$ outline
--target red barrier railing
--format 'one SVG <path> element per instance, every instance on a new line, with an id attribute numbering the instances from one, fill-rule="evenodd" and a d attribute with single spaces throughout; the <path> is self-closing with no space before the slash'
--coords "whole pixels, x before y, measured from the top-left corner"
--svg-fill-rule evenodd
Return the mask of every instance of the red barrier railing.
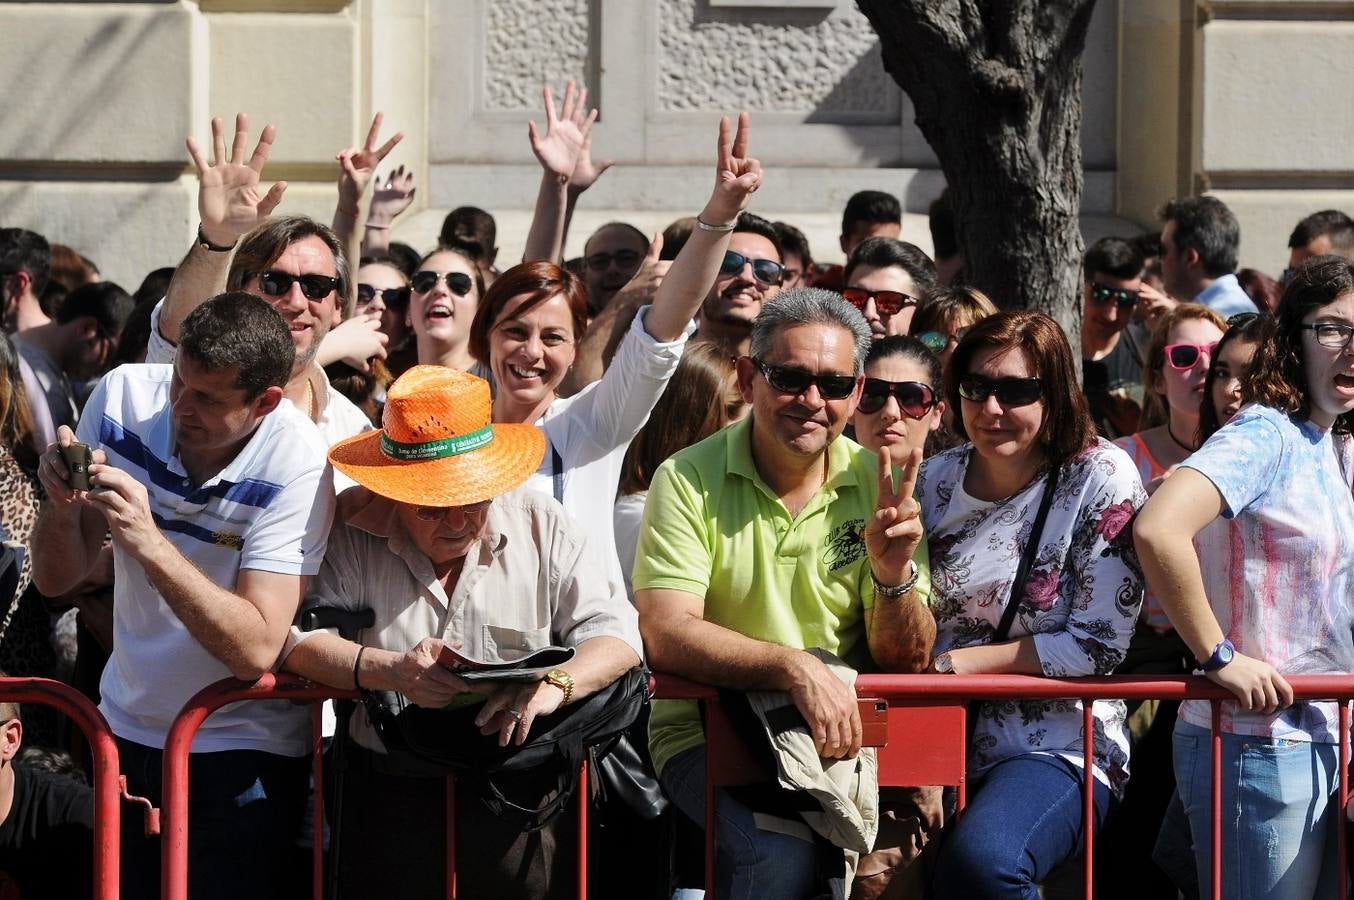
<path id="1" fill-rule="evenodd" d="M 882 698 L 890 703 L 888 742 L 878 748 L 881 784 L 955 784 L 961 810 L 965 800 L 963 720 L 968 701 L 1014 699 L 1073 699 L 1083 701 L 1083 733 L 1093 733 L 1092 700 L 1212 700 L 1212 898 L 1221 899 L 1221 762 L 1220 701 L 1235 699 L 1228 691 L 1203 678 L 1166 676 L 1059 679 L 1020 675 L 961 676 L 953 675 L 861 675 L 856 682 L 857 696 Z M 188 755 L 194 735 L 209 714 L 222 706 L 242 700 L 281 699 L 304 701 L 354 698 L 354 692 L 331 689 L 290 676 L 268 674 L 252 685 L 229 678 L 196 694 L 185 706 L 168 734 L 164 763 L 164 838 L 162 880 L 163 900 L 188 900 Z M 1297 700 L 1354 699 L 1354 675 L 1328 676 L 1290 676 Z M 317 703 L 312 754 L 315 770 L 315 899 L 322 898 L 322 758 Z M 717 705 L 718 695 L 714 688 L 663 674 L 652 681 L 657 699 L 690 699 Z M 1085 896 L 1093 896 L 1094 834 L 1094 779 L 1083 778 L 1083 799 Z M 1341 817 L 1349 799 L 1349 706 L 1340 705 L 1339 809 Z M 717 766 L 727 769 L 715 756 L 738 752 L 736 745 L 712 745 L 707 757 L 706 801 L 707 819 L 712 815 Z M 579 802 L 579 897 L 587 897 L 587 802 Z M 448 778 L 448 882 L 455 897 L 453 786 Z M 705 868 L 707 900 L 713 900 L 713 829 L 707 821 Z M 1343 826 L 1339 828 L 1340 896 L 1346 896 L 1346 838 Z M 1083 765 L 1088 773 L 1093 768 L 1093 742 L 1085 741 Z M 932 745 L 937 736 L 948 737 L 953 746 L 941 748 Z M 577 794 L 587 798 L 585 764 Z M 936 775 L 947 772 L 954 776 L 941 781 Z M 116 882 L 116 831 L 113 870 Z M 116 794 L 111 808 L 116 815 Z M 929 727 L 939 721 L 946 727 Z"/>
<path id="2" fill-rule="evenodd" d="M 120 815 L 119 805 L 122 789 L 117 749 L 114 737 L 104 717 L 84 695 L 65 683 L 44 678 L 0 677 L 0 701 L 51 706 L 62 712 L 81 730 L 90 747 L 94 779 L 94 808 L 95 820 L 92 871 L 94 900 L 117 900 L 119 893 Z"/>

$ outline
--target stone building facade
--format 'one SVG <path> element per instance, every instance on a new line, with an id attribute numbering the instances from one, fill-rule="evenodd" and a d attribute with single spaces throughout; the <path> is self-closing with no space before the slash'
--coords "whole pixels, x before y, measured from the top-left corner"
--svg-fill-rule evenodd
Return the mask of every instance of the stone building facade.
<path id="1" fill-rule="evenodd" d="M 35 228 L 88 254 L 108 276 L 133 288 L 147 269 L 176 262 L 196 225 L 195 182 L 182 141 L 188 133 L 206 139 L 209 116 L 248 111 L 256 129 L 271 121 L 280 130 L 266 177 L 290 182 L 283 208 L 327 218 L 332 213 L 336 151 L 359 140 L 376 109 L 407 136 L 389 162 L 413 167 L 419 184 L 417 207 L 398 222 L 393 236 L 429 248 L 445 210 L 462 203 L 486 207 L 499 218 L 503 261 L 519 254 L 539 177 L 526 137 L 526 120 L 541 120 L 540 85 L 585 81 L 601 114 L 593 150 L 619 162 L 585 198 L 570 236 L 570 253 L 599 222 L 620 217 L 650 231 L 697 209 L 709 190 L 716 116 L 746 108 L 752 113 L 754 150 L 770 172 L 755 209 L 802 226 L 822 260 L 840 259 L 836 236 L 841 206 L 852 192 L 868 187 L 890 190 L 905 200 L 904 237 L 929 248 L 924 210 L 944 184 L 934 156 L 912 121 L 911 105 L 882 70 L 877 40 L 852 0 L 178 0 L 174 2 L 0 3 L 0 223 Z M 1169 196 L 1208 190 L 1224 199 L 1242 218 L 1242 263 L 1275 273 L 1285 264 L 1287 232 L 1301 215 L 1330 205 L 1354 211 L 1354 3 L 1342 0 L 1099 0 L 1085 56 L 1085 229 L 1090 236 L 1153 227 L 1155 208 Z"/>

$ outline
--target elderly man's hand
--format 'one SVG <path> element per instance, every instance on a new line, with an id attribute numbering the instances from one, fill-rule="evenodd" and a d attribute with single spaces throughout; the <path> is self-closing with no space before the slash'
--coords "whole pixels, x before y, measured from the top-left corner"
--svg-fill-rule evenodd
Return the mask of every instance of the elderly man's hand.
<path id="1" fill-rule="evenodd" d="M 445 643 L 437 638 L 425 638 L 396 660 L 393 676 L 398 691 L 416 705 L 429 708 L 443 708 L 455 697 L 470 690 L 467 684 L 437 662 Z"/>
<path id="2" fill-rule="evenodd" d="M 476 723 L 484 735 L 499 733 L 499 746 L 507 746 L 510 740 L 520 746 L 525 742 L 531 727 L 537 717 L 555 712 L 561 704 L 564 695 L 561 689 L 545 681 L 521 685 L 505 684 L 491 694 L 476 718 Z"/>

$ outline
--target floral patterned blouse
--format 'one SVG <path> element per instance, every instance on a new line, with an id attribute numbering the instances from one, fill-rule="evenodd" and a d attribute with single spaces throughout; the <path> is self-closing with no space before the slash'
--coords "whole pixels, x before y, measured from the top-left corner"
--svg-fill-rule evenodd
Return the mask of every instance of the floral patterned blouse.
<path id="1" fill-rule="evenodd" d="M 1146 499 L 1137 471 L 1128 454 L 1100 438 L 1063 468 L 1028 578 L 1023 602 L 1011 625 L 1008 640 L 1032 634 L 1045 676 L 1062 677 L 1109 674 L 1124 658 L 1142 602 L 1143 578 L 1132 543 L 1130 520 Z M 937 622 L 936 652 L 990 643 L 1000 622 L 1047 483 L 1047 469 L 1015 495 L 992 503 L 967 494 L 962 483 L 974 447 L 967 443 L 924 462 L 916 489 L 928 538 L 932 581 L 931 607 Z M 969 774 L 975 779 L 1001 760 L 1031 752 L 1058 755 L 1080 768 L 1083 757 L 1082 713 L 1080 701 L 1012 701 L 982 703 L 969 750 Z M 1094 702 L 1096 777 L 1119 795 L 1127 778 L 1128 746 L 1123 701 Z"/>

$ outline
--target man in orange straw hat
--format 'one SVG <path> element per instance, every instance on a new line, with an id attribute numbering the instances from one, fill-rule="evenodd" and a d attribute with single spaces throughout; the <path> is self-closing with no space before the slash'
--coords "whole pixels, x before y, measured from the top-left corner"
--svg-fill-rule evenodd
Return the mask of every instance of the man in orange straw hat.
<path id="1" fill-rule="evenodd" d="M 293 632 L 283 667 L 334 687 L 397 692 L 417 706 L 439 708 L 469 701 L 471 692 L 488 695 L 475 721 L 485 734 L 498 733 L 500 744 L 524 743 L 536 719 L 600 690 L 640 663 L 641 645 L 636 612 L 600 552 L 553 498 L 521 487 L 539 465 L 544 452 L 544 434 L 532 424 L 490 424 L 491 400 L 487 381 L 441 366 L 414 366 L 389 388 L 381 430 L 353 437 L 331 447 L 329 461 L 361 486 L 342 494 L 326 557 L 309 590 L 306 606 L 374 610 L 375 623 L 354 642 L 327 631 Z M 433 897 L 445 891 L 443 782 L 391 773 L 385 746 L 365 716 L 356 716 L 349 727 L 340 842 L 361 852 L 340 853 L 340 879 L 346 893 Z M 568 817 L 559 817 L 539 832 L 524 833 L 460 797 L 456 810 L 457 883 L 462 896 L 548 897 L 571 894 L 572 847 L 563 846 L 553 828 Z M 553 644 L 575 649 L 572 658 L 537 681 L 473 688 L 437 661 L 448 647 L 477 662 L 510 662 Z"/>

